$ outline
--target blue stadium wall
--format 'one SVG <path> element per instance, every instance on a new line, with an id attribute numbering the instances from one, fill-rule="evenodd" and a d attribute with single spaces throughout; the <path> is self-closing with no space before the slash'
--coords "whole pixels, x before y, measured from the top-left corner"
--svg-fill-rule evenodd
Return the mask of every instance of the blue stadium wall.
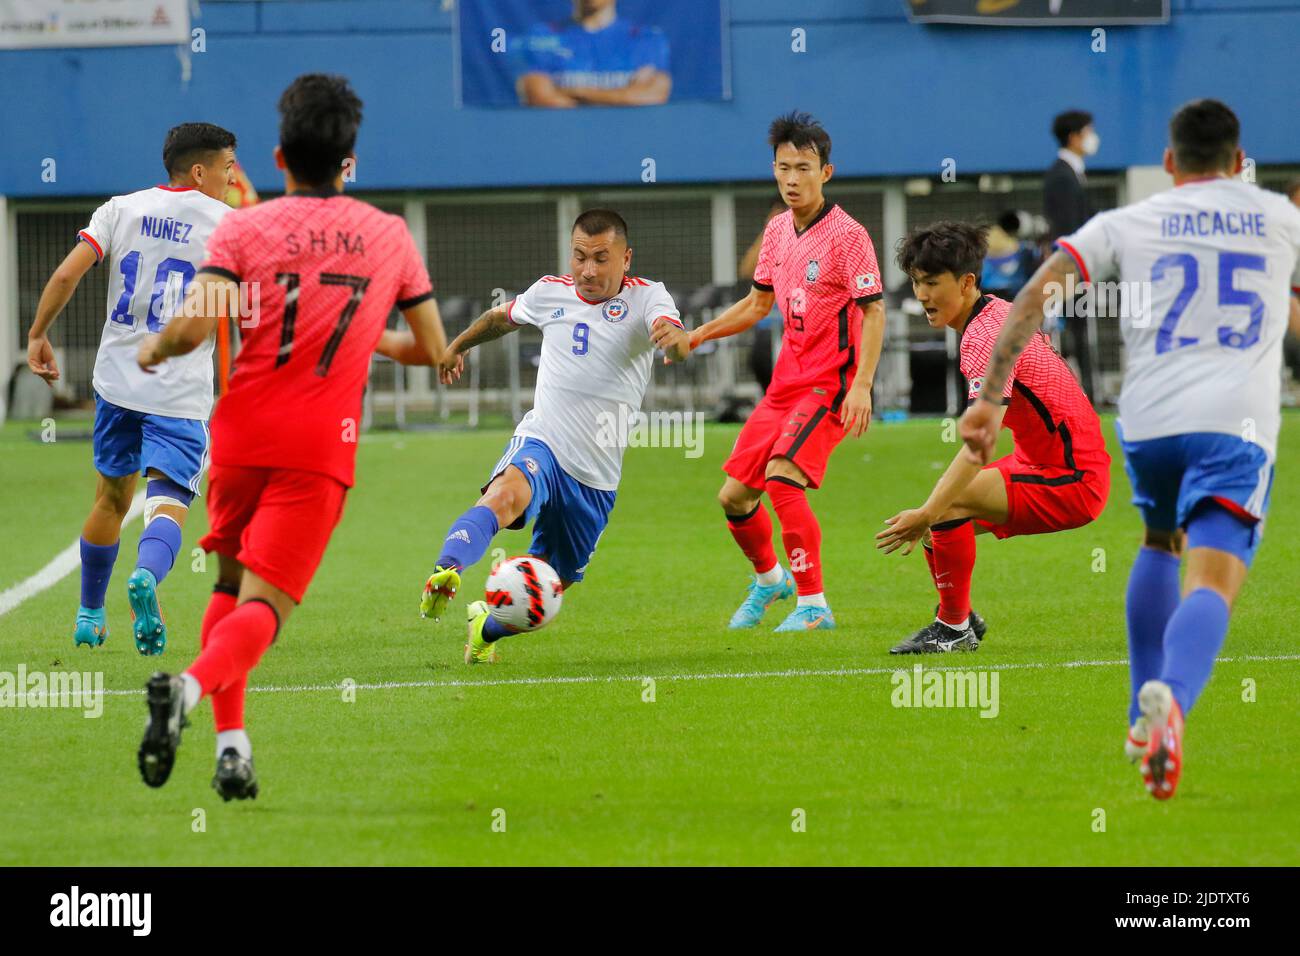
<path id="1" fill-rule="evenodd" d="M 938 27 L 907 23 L 901 0 L 731 0 L 732 101 L 581 111 L 454 109 L 452 101 L 452 16 L 439 0 L 207 2 L 194 24 L 205 29 L 207 52 L 192 54 L 192 77 L 184 83 L 176 47 L 0 52 L 0 193 L 15 196 L 104 195 L 158 181 L 161 133 L 173 123 L 202 119 L 225 125 L 239 134 L 241 158 L 257 188 L 276 191 L 282 185 L 271 161 L 277 94 L 297 73 L 321 70 L 347 73 L 367 104 L 358 155 L 358 186 L 368 190 L 639 183 L 643 158 L 655 159 L 658 183 L 755 180 L 768 173 L 763 131 L 773 114 L 798 106 L 818 114 L 834 136 L 834 159 L 840 175 L 936 174 L 946 156 L 956 158 L 959 172 L 1041 170 L 1055 149 L 1047 130 L 1052 114 L 1071 105 L 1094 111 L 1103 140 L 1095 169 L 1158 163 L 1169 111 L 1188 98 L 1211 95 L 1228 101 L 1242 116 L 1247 153 L 1262 165 L 1300 160 L 1296 118 L 1300 95 L 1300 5 L 1294 0 L 1173 0 L 1169 26 L 1108 28 L 1105 53 L 1095 53 L 1090 29 Z M 805 29 L 807 53 L 791 52 L 791 30 Z M 57 159 L 57 181 L 42 182 L 42 160 Z"/>

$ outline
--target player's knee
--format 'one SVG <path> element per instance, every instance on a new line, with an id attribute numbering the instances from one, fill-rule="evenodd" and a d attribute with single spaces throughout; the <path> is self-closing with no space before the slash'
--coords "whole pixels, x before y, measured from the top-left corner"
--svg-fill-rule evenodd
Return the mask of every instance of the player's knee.
<path id="1" fill-rule="evenodd" d="M 728 481 L 722 486 L 717 495 L 718 502 L 725 514 L 736 516 L 749 514 L 758 505 L 759 495 L 742 485 Z"/>
<path id="2" fill-rule="evenodd" d="M 808 477 L 798 465 L 789 458 L 779 456 L 771 459 L 768 463 L 765 473 L 766 479 L 782 478 L 799 484 L 806 487 L 809 483 Z"/>
<path id="3" fill-rule="evenodd" d="M 121 520 L 128 513 L 133 496 L 118 485 L 107 485 L 98 491 L 94 506 L 97 511 L 112 514 Z"/>
<path id="4" fill-rule="evenodd" d="M 1183 537 L 1181 531 L 1175 530 L 1169 531 L 1145 528 L 1143 545 L 1150 549 L 1168 553 L 1180 558 L 1183 550 Z"/>
<path id="5" fill-rule="evenodd" d="M 194 496 L 193 492 L 168 478 L 149 478 L 147 486 L 147 494 L 144 512 L 144 521 L 146 528 L 160 512 L 175 521 L 178 525 L 182 523 Z"/>

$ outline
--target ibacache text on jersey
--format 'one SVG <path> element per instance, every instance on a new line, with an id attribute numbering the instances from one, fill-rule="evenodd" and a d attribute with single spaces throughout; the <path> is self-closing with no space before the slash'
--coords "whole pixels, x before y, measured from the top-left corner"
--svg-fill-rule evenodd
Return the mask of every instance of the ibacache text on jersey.
<path id="1" fill-rule="evenodd" d="M 1232 211 L 1214 211 L 1202 210 L 1195 213 L 1174 213 L 1161 218 L 1161 237 L 1171 237 L 1193 235 L 1207 236 L 1214 235 L 1245 235 L 1265 237 L 1266 227 L 1264 214 Z"/>
<path id="2" fill-rule="evenodd" d="M 192 225 L 169 217 L 142 216 L 140 235 L 145 237 L 166 239 L 181 244 L 188 244 Z"/>
<path id="3" fill-rule="evenodd" d="M 299 255 L 305 248 L 314 253 L 327 253 L 357 255 L 365 255 L 364 238 L 360 233 L 351 233 L 339 230 L 309 230 L 304 238 L 295 233 L 288 233 L 285 238 L 287 251 L 292 255 Z"/>

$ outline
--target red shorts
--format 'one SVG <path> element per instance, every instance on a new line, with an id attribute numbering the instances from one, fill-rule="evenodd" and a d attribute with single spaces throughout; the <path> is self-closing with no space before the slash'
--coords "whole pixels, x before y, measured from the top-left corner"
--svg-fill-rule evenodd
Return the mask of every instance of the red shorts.
<path id="1" fill-rule="evenodd" d="M 743 427 L 723 468 L 724 472 L 751 489 L 762 489 L 765 484 L 768 461 L 777 456 L 790 458 L 808 476 L 811 488 L 819 487 L 824 477 L 829 456 L 845 435 L 841 417 L 831 410 L 826 396 L 811 393 L 794 403 L 772 404 L 767 396 L 760 402 Z"/>
<path id="2" fill-rule="evenodd" d="M 210 529 L 200 542 L 201 548 L 239 561 L 244 567 L 300 603 L 322 558 L 332 532 L 341 517 L 347 487 L 328 475 L 300 470 L 214 465 L 210 472 L 207 505 Z"/>
<path id="3" fill-rule="evenodd" d="M 1062 467 L 1033 465 L 1018 458 L 1013 454 L 992 462 L 985 469 L 998 469 L 1002 474 L 1008 498 L 1008 519 L 1000 525 L 977 519 L 975 523 L 989 529 L 997 538 L 1062 531 L 1082 526 L 1096 519 L 1105 507 L 1109 495 L 1110 477 L 1108 469 L 1071 470 Z"/>

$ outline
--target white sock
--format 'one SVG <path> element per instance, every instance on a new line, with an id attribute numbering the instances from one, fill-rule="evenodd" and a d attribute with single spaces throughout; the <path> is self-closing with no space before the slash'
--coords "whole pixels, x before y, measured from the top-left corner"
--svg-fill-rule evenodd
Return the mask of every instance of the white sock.
<path id="1" fill-rule="evenodd" d="M 936 616 L 936 620 L 948 627 L 957 630 L 965 630 L 969 625 L 970 620 L 969 615 L 961 624 L 955 625 L 949 624 Z"/>
<path id="2" fill-rule="evenodd" d="M 778 561 L 768 571 L 756 573 L 757 582 L 760 586 L 769 587 L 773 586 L 782 582 L 784 578 L 784 572 Z"/>
<path id="3" fill-rule="evenodd" d="M 216 748 L 218 759 L 225 749 L 233 747 L 242 758 L 251 759 L 252 755 L 251 741 L 245 730 L 240 729 L 221 731 L 217 734 Z"/>
<path id="4" fill-rule="evenodd" d="M 816 607 L 826 609 L 828 605 L 823 592 L 819 592 L 815 594 L 805 595 L 798 595 L 797 606 L 801 607 L 808 606 Z"/>
<path id="5" fill-rule="evenodd" d="M 190 712 L 200 702 L 202 695 L 202 688 L 198 681 L 187 672 L 180 675 L 183 682 L 183 706 L 186 713 Z"/>

